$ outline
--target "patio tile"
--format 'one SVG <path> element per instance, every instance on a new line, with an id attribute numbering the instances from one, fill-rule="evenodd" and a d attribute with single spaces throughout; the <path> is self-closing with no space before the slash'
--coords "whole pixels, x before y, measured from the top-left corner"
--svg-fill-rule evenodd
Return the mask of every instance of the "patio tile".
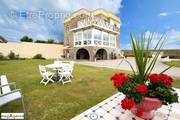
<path id="1" fill-rule="evenodd" d="M 72 120 L 144 120 L 138 117 L 137 117 L 129 111 L 127 109 L 125 112 L 125 110 L 121 108 L 121 104 L 120 104 L 122 99 L 124 99 L 124 95 L 122 93 L 118 93 L 110 97 L 98 104 L 84 112 L 76 117 L 75 117 L 76 119 L 73 118 Z M 167 106 L 163 105 L 162 107 L 155 111 L 155 118 L 154 116 L 153 120 L 180 120 L 180 104 L 174 104 Z M 180 92 L 177 93 L 180 95 Z"/>
<path id="2" fill-rule="evenodd" d="M 106 111 L 102 109 L 98 109 L 97 111 L 96 109 L 96 113 L 99 115 L 103 115 L 102 116 L 108 113 Z"/>
<path id="3" fill-rule="evenodd" d="M 104 117 L 105 120 L 114 120 L 115 118 L 116 117 L 110 114 L 105 114 Z"/>

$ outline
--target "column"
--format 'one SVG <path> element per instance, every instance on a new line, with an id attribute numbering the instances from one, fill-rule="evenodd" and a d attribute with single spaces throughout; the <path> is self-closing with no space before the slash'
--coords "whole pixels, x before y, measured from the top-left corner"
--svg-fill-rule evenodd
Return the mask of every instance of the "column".
<path id="1" fill-rule="evenodd" d="M 92 34 L 91 43 L 94 47 L 94 29 L 90 29 L 92 30 Z"/>
<path id="2" fill-rule="evenodd" d="M 81 42 L 82 42 L 81 46 L 85 45 L 84 44 L 84 31 L 82 31 L 82 38 Z"/>

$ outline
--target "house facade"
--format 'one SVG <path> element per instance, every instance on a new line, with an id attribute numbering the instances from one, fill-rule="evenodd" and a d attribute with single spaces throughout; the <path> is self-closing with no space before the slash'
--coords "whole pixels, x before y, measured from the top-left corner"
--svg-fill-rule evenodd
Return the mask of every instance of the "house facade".
<path id="1" fill-rule="evenodd" d="M 103 9 L 97 9 L 93 11 L 90 11 L 86 9 L 80 9 L 72 14 L 71 16 L 67 17 L 64 21 L 64 47 L 65 45 L 64 53 L 65 57 L 71 59 L 76 59 L 74 60 L 81 59 L 85 59 L 93 61 L 94 60 L 104 60 L 111 59 L 111 55 L 116 51 L 117 52 L 120 48 L 120 23 L 121 25 L 120 18 L 116 16 L 110 12 L 108 12 Z"/>

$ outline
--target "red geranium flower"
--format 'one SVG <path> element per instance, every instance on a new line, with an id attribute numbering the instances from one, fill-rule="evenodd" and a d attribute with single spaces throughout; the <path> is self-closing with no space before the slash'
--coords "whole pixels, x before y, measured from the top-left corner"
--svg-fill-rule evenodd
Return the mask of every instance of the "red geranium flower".
<path id="1" fill-rule="evenodd" d="M 123 74 L 125 73 L 118 73 L 114 74 L 111 78 L 111 81 L 112 79 L 115 87 L 122 86 L 123 83 L 125 83 L 129 82 L 129 78 L 128 77 Z"/>
<path id="2" fill-rule="evenodd" d="M 147 77 L 149 78 L 151 82 L 155 83 L 159 82 L 159 75 L 157 74 L 152 74 Z"/>
<path id="3" fill-rule="evenodd" d="M 143 94 L 141 95 L 146 95 L 148 91 L 147 86 L 145 85 L 138 84 L 136 87 L 137 92 L 139 92 Z"/>
<path id="4" fill-rule="evenodd" d="M 165 74 L 152 74 L 148 76 L 148 77 L 152 83 L 162 83 L 166 84 L 170 86 L 172 86 L 173 79 L 169 76 Z"/>
<path id="5" fill-rule="evenodd" d="M 137 109 L 135 114 L 137 115 L 135 116 L 141 117 L 143 113 L 144 112 L 140 109 Z"/>
<path id="6" fill-rule="evenodd" d="M 121 102 L 121 107 L 126 110 L 126 109 L 130 110 L 131 109 L 135 106 L 135 103 L 133 99 L 128 99 L 126 96 Z"/>
<path id="7" fill-rule="evenodd" d="M 161 81 L 161 82 L 166 84 L 170 86 L 172 86 L 173 79 L 169 76 L 165 74 L 159 74 L 159 81 Z"/>

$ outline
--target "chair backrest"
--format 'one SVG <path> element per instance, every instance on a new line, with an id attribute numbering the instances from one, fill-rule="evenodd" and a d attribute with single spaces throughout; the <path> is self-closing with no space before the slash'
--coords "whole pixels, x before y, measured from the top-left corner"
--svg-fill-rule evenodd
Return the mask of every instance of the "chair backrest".
<path id="1" fill-rule="evenodd" d="M 3 76 L 0 76 L 0 84 L 2 85 L 6 85 L 8 86 L 1 87 L 0 89 L 2 93 L 2 95 L 0 97 L 0 107 L 8 103 L 18 99 L 22 97 L 21 93 L 19 89 L 13 90 L 10 89 L 10 85 L 8 85 L 6 84 L 9 84 L 6 76 L 5 75 L 1 75 Z"/>
<path id="2" fill-rule="evenodd" d="M 11 92 L 10 86 L 8 85 L 9 86 L 5 86 L 1 88 L 2 95 L 3 94 L 5 94 Z M 1 75 L 3 76 L 0 76 L 1 85 L 5 85 L 8 84 L 7 77 L 5 75 Z"/>
<path id="3" fill-rule="evenodd" d="M 63 72 L 71 72 L 72 74 L 73 69 L 71 65 L 72 64 L 64 63 L 62 69 Z"/>
<path id="4" fill-rule="evenodd" d="M 53 64 L 62 64 L 62 61 L 57 60 L 53 62 L 55 63 Z"/>
<path id="5" fill-rule="evenodd" d="M 44 73 L 46 73 L 46 69 L 44 65 L 39 65 L 39 70 L 41 75 L 42 75 L 43 77 Z"/>
<path id="6" fill-rule="evenodd" d="M 71 65 L 73 69 L 74 66 L 74 61 L 70 61 L 70 65 Z"/>

